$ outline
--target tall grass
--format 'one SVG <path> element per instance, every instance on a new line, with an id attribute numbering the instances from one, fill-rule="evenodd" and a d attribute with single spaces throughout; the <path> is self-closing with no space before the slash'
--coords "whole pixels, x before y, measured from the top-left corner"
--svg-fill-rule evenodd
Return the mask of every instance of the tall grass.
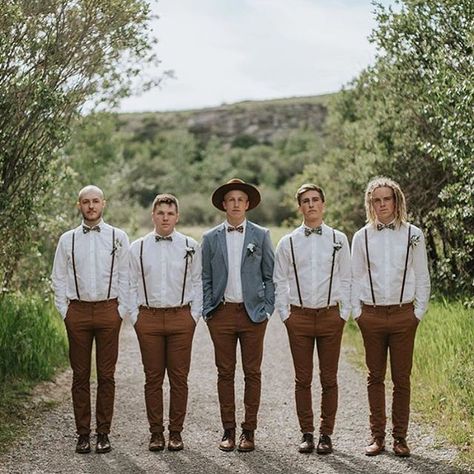
<path id="1" fill-rule="evenodd" d="M 474 310 L 465 308 L 460 302 L 435 301 L 431 303 L 428 311 L 418 328 L 416 339 L 412 377 L 412 404 L 414 411 L 438 428 L 439 433 L 462 450 L 461 458 L 469 464 L 474 466 Z M 363 366 L 363 348 L 359 330 L 355 324 L 351 322 L 346 333 L 347 340 L 357 348 L 358 362 Z"/>
<path id="2" fill-rule="evenodd" d="M 56 367 L 65 364 L 67 353 L 67 342 L 62 321 L 50 301 L 35 295 L 5 295 L 0 301 L 0 382 L 10 379 L 24 378 L 31 380 L 43 380 L 52 376 Z"/>

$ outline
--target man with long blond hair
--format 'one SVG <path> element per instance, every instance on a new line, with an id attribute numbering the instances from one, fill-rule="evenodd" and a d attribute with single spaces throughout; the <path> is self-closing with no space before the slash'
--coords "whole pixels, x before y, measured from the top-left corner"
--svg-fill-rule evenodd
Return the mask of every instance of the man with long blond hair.
<path id="1" fill-rule="evenodd" d="M 352 246 L 352 313 L 359 326 L 363 337 L 368 371 L 368 393 L 372 441 L 365 449 L 365 455 L 374 456 L 384 451 L 386 421 L 384 384 L 388 352 L 390 352 L 390 362 L 393 385 L 392 418 L 393 452 L 398 456 L 407 457 L 411 453 L 406 441 L 410 408 L 410 378 L 416 329 L 426 311 L 430 293 L 430 283 L 425 242 L 422 230 L 407 222 L 407 215 L 405 197 L 397 182 L 385 177 L 377 177 L 370 181 L 365 191 L 365 204 L 367 224 L 354 235 Z"/>

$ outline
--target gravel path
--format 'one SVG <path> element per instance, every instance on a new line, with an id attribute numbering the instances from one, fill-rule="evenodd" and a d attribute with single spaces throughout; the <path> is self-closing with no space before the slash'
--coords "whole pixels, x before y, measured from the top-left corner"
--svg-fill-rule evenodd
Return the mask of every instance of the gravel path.
<path id="1" fill-rule="evenodd" d="M 339 374 L 340 402 L 333 441 L 335 454 L 324 456 L 298 454 L 297 449 L 300 439 L 293 394 L 293 369 L 285 328 L 275 316 L 268 325 L 263 367 L 263 389 L 259 420 L 260 426 L 256 433 L 256 451 L 252 453 L 222 452 L 217 449 L 222 432 L 220 423 L 216 387 L 216 372 L 211 341 L 205 323 L 200 321 L 196 331 L 189 385 L 190 389 L 187 418 L 183 435 L 185 450 L 175 453 L 168 452 L 150 453 L 147 448 L 149 436 L 144 405 L 143 388 L 144 379 L 137 341 L 133 329 L 127 323 L 122 329 L 120 354 L 116 376 L 116 407 L 111 437 L 113 451 L 103 455 L 94 454 L 82 455 L 75 454 L 75 431 L 71 403 L 69 398 L 70 370 L 61 376 L 56 384 L 49 384 L 55 398 L 60 400 L 56 407 L 36 421 L 31 428 L 29 437 L 17 443 L 7 454 L 0 458 L 0 473 L 152 473 L 266 473 L 308 474 L 313 473 L 431 473 L 441 474 L 470 472 L 457 469 L 451 464 L 456 452 L 437 442 L 430 430 L 411 424 L 409 440 L 413 455 L 407 459 L 396 458 L 390 450 L 374 458 L 368 458 L 362 452 L 368 437 L 368 414 L 364 373 L 357 372 L 347 361 L 347 352 L 342 355 Z M 243 383 L 239 364 L 236 388 L 238 406 L 242 407 L 242 393 Z M 316 375 L 314 395 L 315 414 L 319 413 L 319 382 Z M 238 423 L 242 420 L 238 412 Z"/>

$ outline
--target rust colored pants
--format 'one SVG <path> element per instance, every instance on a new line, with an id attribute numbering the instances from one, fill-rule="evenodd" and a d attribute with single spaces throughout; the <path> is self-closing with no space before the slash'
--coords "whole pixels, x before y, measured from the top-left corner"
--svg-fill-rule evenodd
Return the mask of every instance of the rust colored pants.
<path id="1" fill-rule="evenodd" d="M 96 411 L 96 432 L 109 434 L 114 407 L 115 383 L 114 377 L 115 369 L 118 356 L 119 334 L 122 321 L 118 312 L 118 301 L 114 300 L 95 302 L 71 301 L 69 305 L 65 320 L 69 343 L 69 355 L 71 367 L 73 372 L 72 395 L 77 434 L 90 434 L 91 412 L 90 389 L 91 358 L 93 341 L 95 340 L 96 350 L 97 390 Z"/>
<path id="2" fill-rule="evenodd" d="M 370 426 L 373 437 L 384 437 L 386 425 L 385 396 L 385 379 L 388 351 L 390 352 L 390 362 L 393 385 L 392 415 L 393 437 L 406 437 L 408 427 L 410 407 L 410 381 L 415 335 L 419 320 L 414 316 L 414 308 L 412 303 L 401 305 L 380 306 L 374 307 L 364 304 L 361 316 L 357 320 L 364 342 L 368 372 L 368 395 L 370 411 Z"/>
<path id="3" fill-rule="evenodd" d="M 145 376 L 145 400 L 150 433 L 160 433 L 164 432 L 163 415 L 163 381 L 167 370 L 170 386 L 169 423 L 169 431 L 182 432 L 186 411 L 188 395 L 188 386 L 187 382 L 191 359 L 192 342 L 196 324 L 190 312 L 189 306 L 176 308 L 152 308 L 140 307 L 138 319 L 135 325 L 135 329 L 139 342 Z"/>
<path id="4" fill-rule="evenodd" d="M 234 379 L 235 375 L 237 342 L 240 342 L 243 369 L 245 380 L 244 399 L 245 415 L 242 429 L 253 430 L 257 429 L 257 416 L 260 403 L 261 385 L 261 366 L 263 355 L 263 346 L 267 320 L 261 323 L 253 323 L 248 316 L 243 303 L 227 303 L 221 305 L 214 313 L 207 323 L 214 346 L 215 352 L 215 361 L 218 372 L 218 394 L 220 406 L 221 418 L 224 429 L 236 428 L 235 415 L 235 394 Z"/>
<path id="5" fill-rule="evenodd" d="M 337 306 L 319 309 L 304 309 L 292 306 L 290 316 L 285 322 L 288 333 L 291 351 L 295 370 L 295 394 L 297 413 L 302 433 L 314 431 L 314 420 L 312 406 L 312 394 L 313 362 L 314 346 L 316 342 L 319 363 L 319 375 L 322 392 L 321 400 L 320 433 L 330 436 L 333 432 L 338 402 L 338 392 L 337 375 L 342 335 L 345 322 L 340 316 Z"/>

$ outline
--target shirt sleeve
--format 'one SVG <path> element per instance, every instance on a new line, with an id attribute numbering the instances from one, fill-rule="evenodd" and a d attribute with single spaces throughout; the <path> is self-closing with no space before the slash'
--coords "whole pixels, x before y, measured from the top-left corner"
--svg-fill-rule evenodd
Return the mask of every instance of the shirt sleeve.
<path id="1" fill-rule="evenodd" d="M 342 242 L 342 247 L 339 253 L 340 253 L 338 261 L 338 269 L 340 281 L 341 295 L 341 299 L 340 303 L 341 307 L 340 312 L 342 318 L 347 321 L 351 312 L 351 260 L 349 244 L 346 235 L 342 234 L 341 236 Z"/>
<path id="2" fill-rule="evenodd" d="M 118 310 L 122 319 L 130 312 L 129 281 L 129 242 L 127 234 L 121 231 L 120 242 L 120 247 L 117 253 L 118 275 Z"/>
<path id="3" fill-rule="evenodd" d="M 363 250 L 363 233 L 359 232 L 354 235 L 352 246 L 351 271 L 352 276 L 351 291 L 351 309 L 353 318 L 356 319 L 360 316 L 362 311 L 361 294 L 362 282 L 365 277 L 365 272 L 366 268 L 365 257 Z"/>
<path id="4" fill-rule="evenodd" d="M 202 314 L 203 298 L 202 273 L 202 251 L 200 246 L 196 242 L 192 242 L 195 247 L 195 253 L 192 260 L 191 271 L 192 292 L 191 309 L 191 314 L 197 324 L 197 322 Z"/>
<path id="5" fill-rule="evenodd" d="M 138 317 L 139 308 L 138 301 L 138 292 L 139 280 L 141 277 L 141 271 L 139 259 L 138 252 L 137 250 L 140 244 L 140 241 L 135 241 L 138 243 L 133 243 L 130 249 L 129 258 L 129 318 L 133 326 L 136 322 Z"/>
<path id="6" fill-rule="evenodd" d="M 415 289 L 414 308 L 415 316 L 420 320 L 422 319 L 427 309 L 430 295 L 430 278 L 429 274 L 425 239 L 423 234 L 420 230 L 420 240 L 418 244 L 413 247 L 413 266 L 415 277 Z"/>
<path id="7" fill-rule="evenodd" d="M 54 293 L 54 301 L 56 307 L 63 319 L 65 319 L 69 303 L 67 296 L 67 279 L 68 275 L 67 266 L 67 253 L 65 245 L 65 235 L 62 235 L 59 241 L 56 249 L 52 272 L 52 285 Z"/>
<path id="8" fill-rule="evenodd" d="M 274 276 L 273 276 L 275 287 L 275 307 L 283 322 L 290 316 L 290 295 L 289 274 L 289 270 L 291 263 L 291 261 L 288 256 L 288 239 L 282 238 L 277 246 L 275 258 Z"/>

